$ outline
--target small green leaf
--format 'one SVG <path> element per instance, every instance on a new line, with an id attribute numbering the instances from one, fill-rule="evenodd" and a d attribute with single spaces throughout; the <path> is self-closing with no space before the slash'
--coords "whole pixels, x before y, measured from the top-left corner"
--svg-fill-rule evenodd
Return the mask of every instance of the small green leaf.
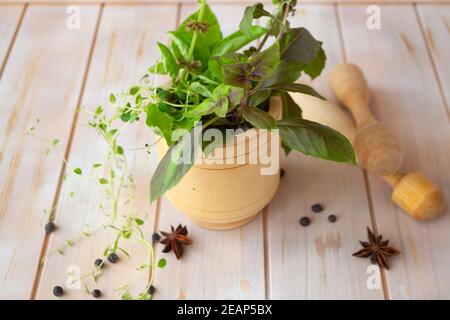
<path id="1" fill-rule="evenodd" d="M 82 170 L 78 167 L 77 169 L 76 167 L 73 171 L 74 173 L 78 175 L 82 175 Z"/>
<path id="2" fill-rule="evenodd" d="M 111 103 L 115 103 L 116 102 L 116 98 L 114 94 L 110 94 L 109 99 Z M 96 109 L 100 112 L 98 114 L 99 114 L 102 112 L 98 109 Z M 97 112 L 95 113 L 97 114 Z"/>
<path id="3" fill-rule="evenodd" d="M 144 221 L 142 219 L 136 218 L 135 219 L 136 224 L 140 226 L 144 224 Z"/>
<path id="4" fill-rule="evenodd" d="M 121 155 L 125 154 L 124 153 L 123 147 L 121 146 L 117 146 L 116 149 L 116 154 Z"/>
<path id="5" fill-rule="evenodd" d="M 129 93 L 131 94 L 129 95 L 134 95 L 138 92 L 140 88 L 135 86 L 135 87 L 130 88 Z"/>
<path id="6" fill-rule="evenodd" d="M 262 129 L 266 129 L 268 130 L 276 128 L 276 122 L 274 118 L 268 113 L 255 107 L 252 107 L 244 106 L 243 111 L 243 117 L 250 123 L 256 127 Z"/>
<path id="7" fill-rule="evenodd" d="M 94 163 L 93 166 L 93 168 L 98 168 L 102 166 L 102 164 L 98 163 Z"/>
<path id="8" fill-rule="evenodd" d="M 51 146 L 55 146 L 59 143 L 59 139 L 53 139 L 51 144 L 53 145 Z"/>
<path id="9" fill-rule="evenodd" d="M 126 292 L 121 295 L 121 300 L 133 300 L 133 298 L 129 292 Z"/>
<path id="10" fill-rule="evenodd" d="M 99 181 L 100 184 L 104 185 L 109 183 L 109 181 L 105 178 L 100 178 Z"/>
<path id="11" fill-rule="evenodd" d="M 296 118 L 298 119 L 284 119 L 277 122 L 282 141 L 290 148 L 315 157 L 338 162 L 344 162 L 355 163 L 355 155 L 351 144 L 346 137 L 333 129 L 312 121 Z"/>
<path id="12" fill-rule="evenodd" d="M 138 295 L 138 300 L 151 300 L 152 298 L 151 294 L 147 292 L 143 292 Z"/>
<path id="13" fill-rule="evenodd" d="M 161 258 L 158 262 L 158 267 L 160 268 L 164 268 L 166 266 L 167 262 L 165 258 Z"/>
<path id="14" fill-rule="evenodd" d="M 161 62 L 158 62 L 158 63 L 148 69 L 149 72 L 153 74 L 159 74 L 166 75 L 168 73 L 164 66 L 165 65 Z"/>
<path id="15" fill-rule="evenodd" d="M 179 67 L 171 51 L 168 47 L 163 44 L 158 42 L 158 46 L 160 50 L 162 56 L 161 57 L 164 68 L 172 78 L 177 76 L 179 71 Z"/>

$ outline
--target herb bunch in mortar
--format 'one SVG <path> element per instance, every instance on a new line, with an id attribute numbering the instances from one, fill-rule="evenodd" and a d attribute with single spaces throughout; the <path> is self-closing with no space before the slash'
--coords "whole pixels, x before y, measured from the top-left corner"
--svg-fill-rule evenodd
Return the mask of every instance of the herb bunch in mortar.
<path id="1" fill-rule="evenodd" d="M 321 42 L 317 40 L 304 28 L 291 28 L 287 17 L 294 14 L 297 0 L 272 0 L 276 7 L 274 13 L 268 12 L 260 2 L 246 8 L 238 30 L 223 38 L 218 20 L 205 0 L 200 0 L 198 11 L 187 18 L 176 31 L 170 32 L 172 40 L 168 46 L 158 42 L 161 57 L 143 78 L 140 85 L 130 88 L 126 96 L 111 95 L 110 101 L 118 107 L 120 119 L 127 123 L 136 122 L 144 113 L 148 126 L 167 142 L 169 149 L 153 175 L 151 183 L 151 201 L 155 200 L 178 183 L 194 163 L 178 163 L 173 160 L 176 155 L 180 156 L 186 148 L 195 149 L 194 144 L 202 142 L 182 137 L 193 133 L 194 127 L 201 125 L 201 130 L 211 127 L 220 129 L 239 128 L 279 129 L 282 145 L 286 152 L 294 150 L 323 159 L 354 163 L 355 157 L 351 144 L 343 135 L 328 127 L 303 119 L 301 109 L 290 96 L 288 92 L 300 92 L 322 98 L 313 88 L 296 82 L 302 74 L 307 74 L 313 79 L 319 75 L 324 68 L 326 57 Z M 280 95 L 282 102 L 282 120 L 276 120 L 268 113 L 270 97 Z M 159 86 L 154 84 L 156 75 L 164 75 L 170 78 L 169 85 Z M 265 27 L 256 25 L 255 20 L 265 16 L 268 21 Z M 256 47 L 251 43 L 259 43 Z"/>

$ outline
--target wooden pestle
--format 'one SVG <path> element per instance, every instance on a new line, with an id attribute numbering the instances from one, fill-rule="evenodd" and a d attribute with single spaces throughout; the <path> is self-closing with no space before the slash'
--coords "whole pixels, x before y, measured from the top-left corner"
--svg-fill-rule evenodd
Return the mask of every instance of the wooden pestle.
<path id="1" fill-rule="evenodd" d="M 357 130 L 352 142 L 360 164 L 363 168 L 376 174 L 382 176 L 395 174 L 401 167 L 403 160 L 403 155 L 400 146 L 395 138 L 387 129 L 374 118 L 369 108 L 370 94 L 366 80 L 360 69 L 356 66 L 352 64 L 339 64 L 330 73 L 330 83 L 337 97 L 352 114 L 357 126 Z"/>
<path id="2" fill-rule="evenodd" d="M 395 203 L 414 218 L 420 220 L 429 220 L 433 218 L 441 212 L 445 205 L 443 194 L 439 188 L 431 182 L 419 172 L 414 172 L 406 174 L 396 173 L 393 175 L 381 177 L 393 187 L 392 200 Z M 307 95 L 299 93 L 292 93 L 292 97 L 301 107 L 303 111 L 303 118 L 317 122 L 330 127 L 338 131 L 347 137 L 350 141 L 354 140 L 357 131 L 351 118 L 339 107 L 329 102 Z"/>

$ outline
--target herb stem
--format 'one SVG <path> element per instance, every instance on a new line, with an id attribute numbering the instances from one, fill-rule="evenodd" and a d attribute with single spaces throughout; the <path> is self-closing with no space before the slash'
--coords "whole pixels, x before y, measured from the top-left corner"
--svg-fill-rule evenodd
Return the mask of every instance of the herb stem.
<path id="1" fill-rule="evenodd" d="M 290 7 L 288 3 L 284 3 L 284 10 L 282 23 L 282 27 L 284 28 L 287 21 L 288 15 L 289 15 L 289 11 Z M 277 37 L 277 42 L 283 36 L 284 32 L 285 31 L 280 30 L 280 31 Z"/>
<path id="2" fill-rule="evenodd" d="M 194 31 L 193 37 L 190 46 L 187 59 L 188 62 L 191 62 L 194 52 L 199 33 L 199 31 Z M 199 13 L 197 20 L 197 22 L 201 22 L 201 21 L 203 17 L 206 6 L 206 0 L 201 0 L 201 5 Z M 186 69 L 184 67 L 183 72 L 181 78 L 182 80 L 186 80 L 185 77 L 187 76 Z"/>

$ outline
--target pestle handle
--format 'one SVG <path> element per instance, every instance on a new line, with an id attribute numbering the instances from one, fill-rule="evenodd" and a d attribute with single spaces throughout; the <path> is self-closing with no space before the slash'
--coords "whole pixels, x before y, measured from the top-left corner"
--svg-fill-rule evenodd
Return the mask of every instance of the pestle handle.
<path id="1" fill-rule="evenodd" d="M 403 161 L 403 155 L 400 146 L 395 138 L 387 129 L 374 118 L 369 109 L 369 98 L 370 94 L 367 82 L 362 72 L 356 65 L 344 63 L 336 66 L 330 73 L 329 79 L 332 88 L 338 98 L 352 114 L 355 120 L 357 128 L 354 139 L 352 141 L 355 150 L 358 156 L 358 161 L 363 168 L 380 176 L 393 175 L 400 169 Z"/>
<path id="2" fill-rule="evenodd" d="M 360 128 L 368 124 L 377 122 L 369 109 L 370 93 L 367 82 L 360 68 L 353 64 L 344 63 L 336 66 L 331 71 L 329 76 L 330 84 L 337 97 L 342 103 L 352 114 L 358 128 Z"/>
<path id="3" fill-rule="evenodd" d="M 429 220 L 433 218 L 441 212 L 445 206 L 445 202 L 442 191 L 434 184 L 419 172 L 414 172 L 407 174 L 398 173 L 382 177 L 392 188 L 392 201 L 414 218 L 420 220 Z M 293 93 L 292 97 L 302 108 L 304 118 L 313 121 L 326 125 L 344 134 L 351 142 L 357 132 L 353 122 L 349 116 L 339 107 L 329 102 L 305 94 L 297 93 Z M 358 162 L 360 157 L 357 150 Z"/>

